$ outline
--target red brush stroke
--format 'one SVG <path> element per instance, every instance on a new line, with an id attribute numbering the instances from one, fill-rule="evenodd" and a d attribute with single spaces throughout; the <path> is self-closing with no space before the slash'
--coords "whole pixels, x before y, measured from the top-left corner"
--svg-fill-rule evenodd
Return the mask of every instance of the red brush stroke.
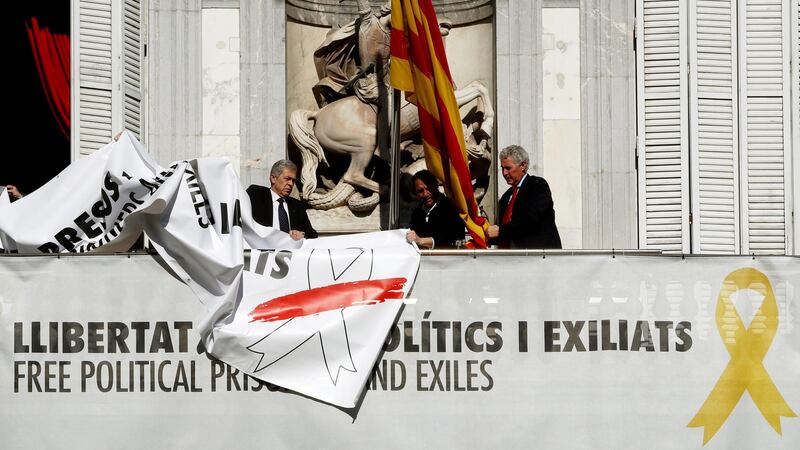
<path id="1" fill-rule="evenodd" d="M 302 291 L 272 299 L 257 306 L 249 313 L 252 322 L 258 321 L 267 322 L 285 320 L 352 306 L 371 305 L 381 303 L 388 299 L 403 299 L 402 289 L 407 280 L 403 278 L 390 278 L 378 280 L 368 280 L 336 284 Z"/>

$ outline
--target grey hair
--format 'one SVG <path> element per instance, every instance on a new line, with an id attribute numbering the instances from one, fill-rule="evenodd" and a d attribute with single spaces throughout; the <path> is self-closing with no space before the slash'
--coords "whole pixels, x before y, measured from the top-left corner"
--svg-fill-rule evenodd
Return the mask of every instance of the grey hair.
<path id="1" fill-rule="evenodd" d="M 286 169 L 291 170 L 297 172 L 297 165 L 290 160 L 286 159 L 282 159 L 274 163 L 272 167 L 270 172 L 270 176 L 279 177 Z"/>
<path id="2" fill-rule="evenodd" d="M 511 145 L 502 149 L 499 155 L 500 160 L 504 159 L 509 158 L 517 164 L 529 164 L 529 156 L 525 149 L 518 145 Z"/>

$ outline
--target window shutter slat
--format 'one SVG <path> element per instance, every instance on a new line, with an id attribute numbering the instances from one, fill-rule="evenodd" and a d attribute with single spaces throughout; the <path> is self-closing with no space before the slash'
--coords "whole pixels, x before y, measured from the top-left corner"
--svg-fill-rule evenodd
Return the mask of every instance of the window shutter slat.
<path id="1" fill-rule="evenodd" d="M 743 35 L 740 40 L 742 46 L 743 64 L 740 110 L 742 119 L 740 124 L 743 155 L 741 159 L 742 225 L 743 253 L 769 254 L 786 253 L 786 224 L 784 218 L 787 207 L 785 195 L 785 150 L 788 146 L 787 119 L 789 111 L 788 79 L 789 75 L 784 63 L 785 50 L 788 46 L 788 3 L 784 0 L 747 0 L 743 8 Z"/>
<path id="2" fill-rule="evenodd" d="M 638 112 L 639 132 L 637 145 L 639 154 L 639 209 L 640 247 L 660 249 L 667 252 L 687 252 L 689 248 L 688 201 L 687 186 L 681 182 L 688 172 L 685 121 L 687 111 L 686 34 L 685 7 L 677 0 L 638 0 L 638 10 L 642 12 L 637 19 L 638 41 L 641 47 L 637 53 L 637 68 Z"/>
<path id="3" fill-rule="evenodd" d="M 738 196 L 736 192 L 738 177 L 738 119 L 736 87 L 737 83 L 736 7 L 730 0 L 697 0 L 691 3 L 689 57 L 694 70 L 690 79 L 691 108 L 690 113 L 690 145 L 692 205 L 693 218 L 692 239 L 694 252 L 733 253 L 738 252 L 738 230 L 736 221 L 738 213 Z"/>

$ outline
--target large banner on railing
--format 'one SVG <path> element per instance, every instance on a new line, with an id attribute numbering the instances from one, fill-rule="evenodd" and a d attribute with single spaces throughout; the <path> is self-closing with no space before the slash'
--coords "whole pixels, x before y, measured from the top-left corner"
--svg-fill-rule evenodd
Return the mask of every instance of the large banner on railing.
<path id="1" fill-rule="evenodd" d="M 205 311 L 189 288 L 163 270 L 158 260 L 148 256 L 0 257 L 0 448 L 184 448 L 196 445 L 205 448 L 385 448 L 480 447 L 491 448 L 799 448 L 800 437 L 800 332 L 798 328 L 800 263 L 797 257 L 671 257 L 591 255 L 521 257 L 480 255 L 474 256 L 424 256 L 415 285 L 375 367 L 367 390 L 354 409 L 340 409 L 261 382 L 205 354 L 197 329 Z M 298 350 L 318 358 L 317 374 L 329 378 L 326 347 L 298 330 Z M 282 271 L 278 258 L 250 253 L 245 275 Z M 263 336 L 251 336 L 255 347 Z"/>

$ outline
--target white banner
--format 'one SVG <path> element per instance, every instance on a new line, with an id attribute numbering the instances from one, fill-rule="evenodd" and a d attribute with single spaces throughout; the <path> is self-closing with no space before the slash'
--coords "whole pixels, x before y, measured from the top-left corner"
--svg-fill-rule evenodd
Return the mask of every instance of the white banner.
<path id="1" fill-rule="evenodd" d="M 2 208 L 8 205 L 10 205 L 10 198 L 7 190 L 5 186 L 1 186 L 3 187 L 0 187 L 0 211 L 2 211 Z"/>
<path id="2" fill-rule="evenodd" d="M 196 326 L 209 352 L 230 364 L 261 379 L 342 407 L 354 407 L 385 336 L 414 280 L 419 260 L 418 252 L 406 242 L 402 231 L 319 239 L 300 243 L 277 229 L 260 226 L 252 219 L 249 199 L 227 159 L 209 158 L 177 162 L 164 169 L 152 160 L 143 146 L 127 131 L 119 139 L 86 158 L 77 161 L 43 187 L 0 210 L 0 240 L 8 252 L 126 252 L 143 230 L 172 270 L 198 295 L 209 314 Z M 280 265 L 278 273 L 243 276 L 243 248 L 276 249 L 259 254 L 257 265 Z M 325 353 L 322 360 L 299 345 L 311 339 L 317 340 Z M 325 367 L 325 377 L 316 367 Z"/>
<path id="3" fill-rule="evenodd" d="M 25 257 L 9 255 L 0 258 L 0 443 L 1 448 L 230 448 L 348 448 L 624 448 L 797 449 L 800 443 L 800 397 L 800 330 L 798 326 L 800 262 L 797 257 L 715 257 L 575 256 L 519 257 L 497 256 L 424 256 L 416 282 L 356 409 L 341 410 L 259 382 L 203 353 L 199 329 L 205 312 L 190 290 L 163 270 L 156 259 L 146 256 Z M 245 277 L 284 272 L 278 255 L 251 252 Z M 317 374 L 331 380 L 322 344 L 314 337 L 300 347 L 315 356 Z M 305 264 L 315 265 L 316 252 L 293 253 L 286 277 Z"/>

